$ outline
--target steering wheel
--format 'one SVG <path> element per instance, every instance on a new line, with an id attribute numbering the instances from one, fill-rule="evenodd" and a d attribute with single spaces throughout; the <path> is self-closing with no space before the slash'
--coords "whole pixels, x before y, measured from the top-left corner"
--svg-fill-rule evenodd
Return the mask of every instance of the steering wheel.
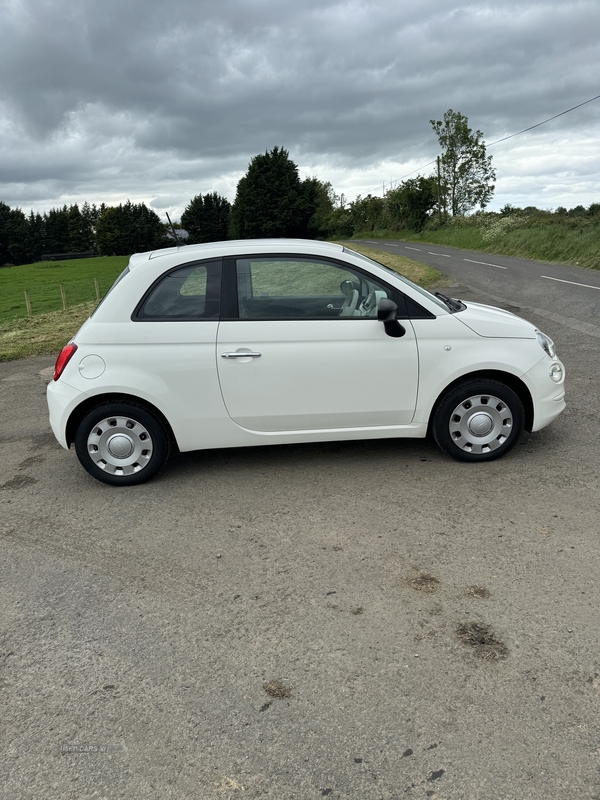
<path id="1" fill-rule="evenodd" d="M 359 298 L 359 292 L 354 288 L 346 297 L 339 312 L 339 316 L 352 316 L 357 306 Z"/>
<path id="2" fill-rule="evenodd" d="M 385 292 L 381 290 L 375 290 L 370 292 L 359 307 L 359 313 L 361 316 L 374 317 L 377 315 L 377 309 L 379 301 L 387 296 Z"/>
<path id="3" fill-rule="evenodd" d="M 367 296 L 363 302 L 360 310 L 363 316 L 370 316 L 375 307 L 377 302 L 376 293 L 372 290 Z"/>

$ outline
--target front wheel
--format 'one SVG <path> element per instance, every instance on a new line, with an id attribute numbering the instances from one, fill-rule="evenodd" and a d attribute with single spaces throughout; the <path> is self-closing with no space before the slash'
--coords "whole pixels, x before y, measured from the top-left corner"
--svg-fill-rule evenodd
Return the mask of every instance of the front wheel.
<path id="1" fill-rule="evenodd" d="M 498 381 L 489 380 L 481 381 L 474 380 L 460 384 L 443 396 L 434 413 L 432 424 L 432 430 L 435 441 L 443 451 L 457 460 L 466 461 L 490 461 L 501 457 L 513 447 L 521 436 L 524 426 L 524 411 L 522 402 L 513 390 Z"/>
<path id="2" fill-rule="evenodd" d="M 133 485 L 143 483 L 155 475 L 165 464 L 169 451 L 169 439 L 161 423 L 150 413 L 143 408 L 133 404 L 117 403 L 105 403 L 91 410 L 80 423 L 75 436 L 75 449 L 80 462 L 89 474 L 102 482 L 113 485 Z"/>

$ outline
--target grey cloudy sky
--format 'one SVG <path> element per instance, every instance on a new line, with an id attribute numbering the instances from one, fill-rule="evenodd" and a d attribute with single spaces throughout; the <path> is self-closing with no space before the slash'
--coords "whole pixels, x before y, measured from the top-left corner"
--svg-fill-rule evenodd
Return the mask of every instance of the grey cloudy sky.
<path id="1" fill-rule="evenodd" d="M 0 0 L 0 199 L 27 212 L 75 202 L 147 202 L 162 216 L 166 210 L 178 217 L 194 194 L 216 191 L 233 200 L 237 183 L 254 155 L 278 145 L 286 148 L 304 176 L 315 175 L 351 199 L 358 194 L 381 193 L 382 183 L 401 178 L 437 156 L 437 141 L 429 123 L 450 108 L 462 112 L 490 143 L 600 94 L 600 0 L 479 0 L 471 3 L 454 0 L 373 0 L 366 2 L 315 0 L 56 0 Z M 551 208 L 600 202 L 600 104 L 598 100 L 530 132 L 490 148 L 497 171 L 497 187 L 492 209 L 508 203 Z"/>

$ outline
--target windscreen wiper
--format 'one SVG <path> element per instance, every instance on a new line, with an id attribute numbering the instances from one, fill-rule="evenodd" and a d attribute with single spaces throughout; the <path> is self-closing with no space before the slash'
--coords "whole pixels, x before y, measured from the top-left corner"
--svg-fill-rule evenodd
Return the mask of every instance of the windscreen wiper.
<path id="1" fill-rule="evenodd" d="M 451 298 L 447 296 L 440 292 L 435 292 L 435 296 L 442 300 L 452 312 L 460 311 L 466 308 L 465 304 L 461 301 L 457 299 Z"/>

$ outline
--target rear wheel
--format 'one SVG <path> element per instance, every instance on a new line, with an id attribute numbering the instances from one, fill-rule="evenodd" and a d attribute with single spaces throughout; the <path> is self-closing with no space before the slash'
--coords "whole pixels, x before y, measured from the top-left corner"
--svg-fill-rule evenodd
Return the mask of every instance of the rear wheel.
<path id="1" fill-rule="evenodd" d="M 143 483 L 155 475 L 165 464 L 169 451 L 169 438 L 162 424 L 147 410 L 134 404 L 108 403 L 93 408 L 80 423 L 75 436 L 75 449 L 80 462 L 90 475 L 103 482 L 113 485 L 133 485 Z"/>
<path id="2" fill-rule="evenodd" d="M 490 461 L 501 457 L 513 447 L 521 436 L 524 425 L 524 411 L 522 402 L 513 390 L 500 382 L 491 380 L 479 381 L 473 380 L 456 386 L 444 396 L 435 411 L 432 424 L 432 430 L 435 441 L 444 452 L 458 460 L 467 461 Z"/>

